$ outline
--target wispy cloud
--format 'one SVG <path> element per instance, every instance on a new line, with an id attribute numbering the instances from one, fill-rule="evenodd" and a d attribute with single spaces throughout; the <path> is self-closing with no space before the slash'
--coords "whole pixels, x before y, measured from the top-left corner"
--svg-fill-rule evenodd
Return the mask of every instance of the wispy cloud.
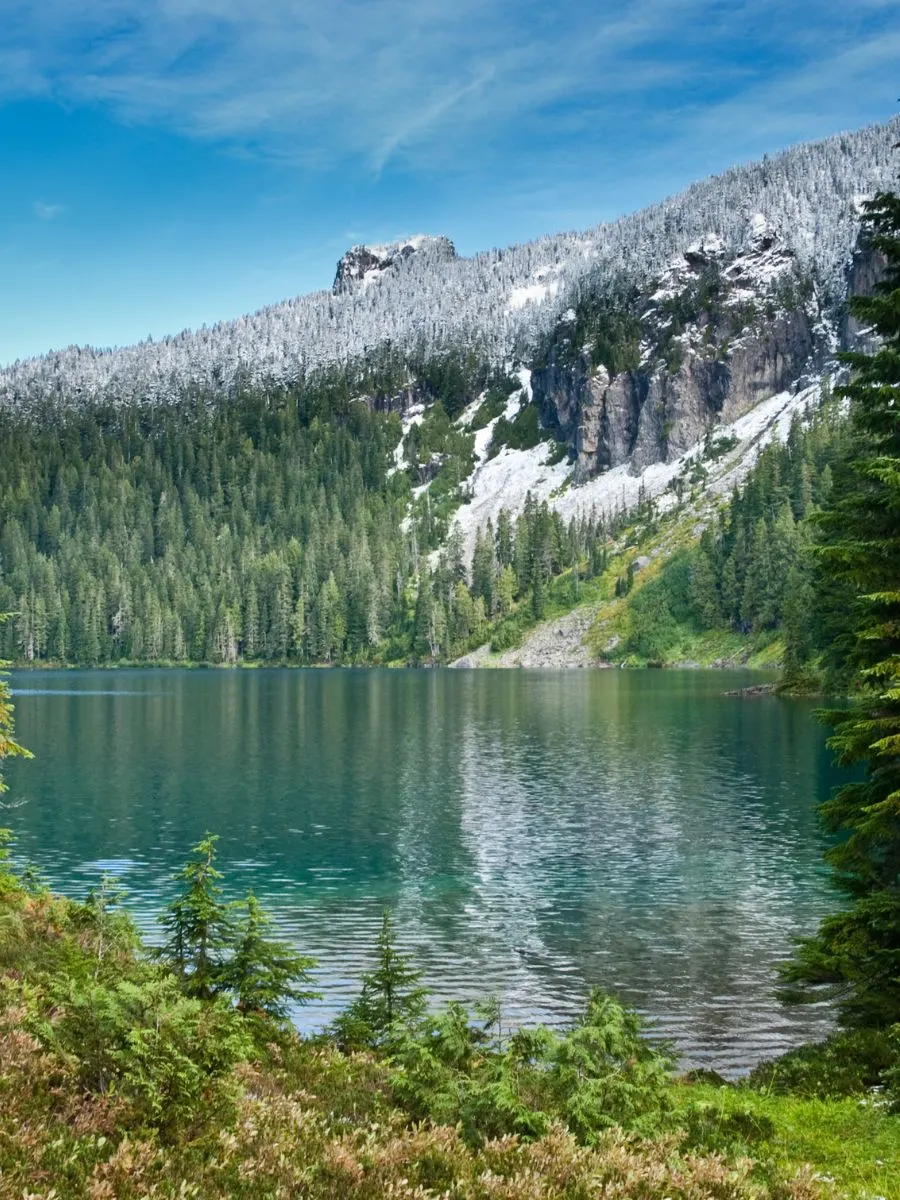
<path id="1" fill-rule="evenodd" d="M 376 0 L 287 0 L 267 5 L 251 0 L 90 0 L 75 6 L 68 0 L 0 0 L 5 45 L 0 66 L 0 95 L 46 94 L 68 103 L 102 103 L 125 121 L 159 123 L 188 136 L 225 142 L 238 150 L 318 166 L 350 162 L 377 175 L 390 163 L 414 169 L 465 168 L 504 140 L 552 142 L 554 130 L 584 131 L 586 148 L 619 135 L 635 116 L 683 135 L 694 125 L 737 117 L 789 127 L 795 112 L 807 116 L 814 82 L 819 115 L 848 111 L 863 81 L 871 88 L 871 54 L 886 82 L 891 72 L 878 48 L 900 31 L 898 8 L 884 0 L 818 0 L 812 11 L 785 0 L 558 0 Z M 781 98 L 777 114 L 764 89 Z M 828 63 L 841 63 L 841 74 L 825 73 Z"/>
<path id="2" fill-rule="evenodd" d="M 56 203 L 49 204 L 39 200 L 35 200 L 32 205 L 35 215 L 40 219 L 46 221 L 51 221 L 62 215 L 65 210 L 63 205 Z"/>

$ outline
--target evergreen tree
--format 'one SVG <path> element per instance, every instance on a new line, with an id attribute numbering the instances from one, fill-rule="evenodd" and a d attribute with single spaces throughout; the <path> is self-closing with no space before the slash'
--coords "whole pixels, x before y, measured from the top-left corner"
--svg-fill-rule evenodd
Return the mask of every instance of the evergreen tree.
<path id="1" fill-rule="evenodd" d="M 887 277 L 872 296 L 853 300 L 853 313 L 879 335 L 882 345 L 872 353 L 854 352 L 844 356 L 854 375 L 843 393 L 848 399 L 857 450 L 833 489 L 832 498 L 821 520 L 823 538 L 819 553 L 826 571 L 850 588 L 856 600 L 850 614 L 850 658 L 860 696 L 850 709 L 827 714 L 834 732 L 830 742 L 842 766 L 864 766 L 866 778 L 843 785 L 821 808 L 827 830 L 841 838 L 827 853 L 836 886 L 847 899 L 847 908 L 824 919 L 816 935 L 800 943 L 793 962 L 785 968 L 786 998 L 804 1001 L 821 997 L 823 987 L 837 998 L 844 1024 L 879 1027 L 900 1022 L 900 195 L 881 193 L 865 206 L 872 243 L 887 261 Z"/>
<path id="2" fill-rule="evenodd" d="M 305 986 L 311 982 L 309 972 L 316 964 L 316 959 L 295 953 L 288 946 L 267 936 L 272 921 L 251 890 L 245 900 L 245 915 L 235 934 L 233 952 L 219 973 L 219 985 L 231 992 L 242 1011 L 265 1014 L 280 1020 L 287 1016 L 289 1002 L 301 1005 L 321 995 Z"/>
<path id="3" fill-rule="evenodd" d="M 408 957 L 398 950 L 390 911 L 385 909 L 377 946 L 375 969 L 364 974 L 361 993 L 335 1022 L 334 1031 L 339 1043 L 347 1047 L 370 1046 L 389 1046 L 399 1030 L 415 1025 L 425 1015 L 427 991 L 420 983 L 422 974 L 411 965 Z"/>
<path id="4" fill-rule="evenodd" d="M 222 890 L 219 885 L 222 875 L 214 866 L 216 836 L 208 834 L 193 849 L 191 858 L 173 878 L 183 886 L 181 892 L 168 907 L 160 922 L 169 937 L 157 953 L 162 961 L 180 976 L 185 993 L 200 1000 L 208 1000 L 222 987 L 225 954 L 233 942 L 233 924 L 229 908 L 221 899 Z"/>
<path id="5" fill-rule="evenodd" d="M 32 754 L 15 741 L 14 708 L 11 699 L 11 693 L 6 675 L 0 668 L 0 798 L 7 790 L 2 771 L 4 760 L 13 757 L 30 758 Z M 0 614 L 0 624 L 9 618 L 4 614 Z M 6 664 L 0 662 L 1 669 Z"/>
<path id="6" fill-rule="evenodd" d="M 508 511 L 504 508 L 499 512 L 496 534 L 496 554 L 497 560 L 501 567 L 511 566 L 514 561 L 514 544 L 511 520 Z"/>

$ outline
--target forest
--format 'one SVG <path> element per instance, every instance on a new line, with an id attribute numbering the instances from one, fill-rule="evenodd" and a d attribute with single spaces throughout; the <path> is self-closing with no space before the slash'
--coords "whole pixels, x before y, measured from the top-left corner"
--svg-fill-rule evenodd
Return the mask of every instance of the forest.
<path id="1" fill-rule="evenodd" d="M 454 370 L 421 372 L 434 400 L 422 423 L 408 431 L 405 470 L 393 466 L 401 431 L 399 418 L 351 399 L 345 378 L 295 388 L 249 391 L 227 405 L 90 406 L 38 420 L 0 413 L 0 436 L 9 451 L 0 462 L 0 608 L 15 615 L 0 632 L 0 652 L 15 662 L 77 664 L 164 662 L 378 663 L 443 661 L 482 638 L 491 623 L 523 601 L 540 617 L 543 591 L 552 578 L 587 557 L 606 527 L 594 520 L 564 524 L 547 506 L 529 503 L 516 522 L 505 515 L 477 541 L 473 562 L 465 562 L 459 539 L 452 536 L 432 566 L 427 558 L 447 535 L 449 517 L 464 497 L 460 485 L 471 468 L 471 437 L 452 422 L 471 385 Z M 440 463 L 425 495 L 413 501 L 413 489 L 435 456 Z"/>
<path id="2" fill-rule="evenodd" d="M 640 662 L 666 662 L 684 634 L 727 629 L 749 638 L 781 637 L 786 671 L 798 678 L 830 648 L 832 683 L 839 682 L 839 629 L 843 600 L 812 586 L 817 517 L 854 445 L 842 405 L 827 395 L 807 421 L 796 419 L 785 442 L 770 445 L 700 539 L 677 550 L 656 577 L 636 580 L 632 563 L 639 546 L 665 522 L 646 500 L 633 510 L 564 521 L 550 506 L 528 497 L 518 517 L 504 512 L 478 532 L 470 559 L 451 523 L 471 467 L 471 433 L 453 420 L 485 377 L 434 368 L 426 376 L 434 401 L 404 439 L 405 467 L 394 465 L 402 428 L 398 417 L 353 400 L 340 376 L 310 386 L 247 392 L 228 405 L 85 407 L 38 422 L 9 413 L 0 415 L 4 445 L 11 449 L 0 461 L 0 610 L 14 615 L 0 630 L 0 653 L 16 663 L 97 665 L 122 663 L 431 664 L 449 661 L 488 640 L 495 651 L 511 647 L 548 612 L 566 611 L 584 598 L 625 597 L 628 632 L 622 650 Z M 724 451 L 714 437 L 678 491 L 702 485 L 705 460 Z M 495 375 L 472 424 L 512 387 Z M 499 419 L 494 437 L 514 442 L 522 417 L 504 428 Z M 430 488 L 414 494 L 427 472 Z"/>

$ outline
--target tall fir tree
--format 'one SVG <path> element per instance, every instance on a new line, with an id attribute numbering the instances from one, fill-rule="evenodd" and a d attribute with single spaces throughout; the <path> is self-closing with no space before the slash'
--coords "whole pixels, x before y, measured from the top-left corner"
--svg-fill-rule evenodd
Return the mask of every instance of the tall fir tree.
<path id="1" fill-rule="evenodd" d="M 844 355 L 853 377 L 843 391 L 850 402 L 850 417 L 856 437 L 854 455 L 836 478 L 830 501 L 821 518 L 822 538 L 819 554 L 828 576 L 847 587 L 854 600 L 847 619 L 846 649 L 859 695 L 852 707 L 826 715 L 834 731 L 830 741 L 841 766 L 864 768 L 864 778 L 842 785 L 821 808 L 826 828 L 839 839 L 826 853 L 835 884 L 848 901 L 844 909 L 823 919 L 816 935 L 800 943 L 792 962 L 784 968 L 786 1000 L 810 1001 L 829 991 L 837 1000 L 843 1024 L 876 1028 L 900 1022 L 900 195 L 882 192 L 865 206 L 870 242 L 886 261 L 886 276 L 873 295 L 852 301 L 853 314 L 879 336 L 878 348 Z"/>
<path id="2" fill-rule="evenodd" d="M 303 1004 L 320 997 L 320 993 L 310 989 L 310 970 L 316 966 L 316 959 L 296 953 L 288 946 L 268 936 L 273 921 L 253 893 L 249 892 L 245 901 L 245 915 L 234 935 L 233 952 L 220 971 L 220 984 L 233 994 L 238 1007 L 242 1012 L 261 1014 L 283 1020 L 288 1014 L 290 1004 Z"/>
<path id="3" fill-rule="evenodd" d="M 178 975 L 187 994 L 201 1000 L 209 999 L 224 986 L 223 975 L 226 954 L 234 940 L 233 924 L 228 905 L 222 901 L 221 874 L 214 865 L 216 836 L 208 834 L 193 849 L 191 858 L 173 878 L 183 886 L 181 892 L 168 907 L 160 922 L 168 936 L 157 956 Z"/>
<path id="4" fill-rule="evenodd" d="M 334 1033 L 339 1043 L 347 1048 L 374 1046 L 390 1048 L 399 1032 L 416 1024 L 426 1013 L 427 990 L 421 985 L 422 973 L 413 967 L 408 957 L 399 950 L 390 910 L 384 910 L 379 936 L 374 970 L 363 974 L 361 993 L 335 1022 Z"/>

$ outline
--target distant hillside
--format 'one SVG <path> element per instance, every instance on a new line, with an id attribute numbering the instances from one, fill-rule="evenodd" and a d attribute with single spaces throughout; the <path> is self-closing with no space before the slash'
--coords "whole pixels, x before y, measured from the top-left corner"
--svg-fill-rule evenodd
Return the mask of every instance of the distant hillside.
<path id="1" fill-rule="evenodd" d="M 346 265 L 337 290 L 303 296 L 215 326 L 113 351 L 73 347 L 16 364 L 0 372 L 0 405 L 23 407 L 103 398 L 116 402 L 171 401 L 196 393 L 230 395 L 244 385 L 293 383 L 326 366 L 360 364 L 377 352 L 396 363 L 438 356 L 464 343 L 490 366 L 526 358 L 586 286 L 589 290 L 627 280 L 638 284 L 663 271 L 670 258 L 711 232 L 720 239 L 726 257 L 745 244 L 753 215 L 762 214 L 831 306 L 839 305 L 858 230 L 858 200 L 889 181 L 892 145 L 900 133 L 899 121 L 788 150 L 706 180 L 657 205 L 582 233 L 564 233 L 466 258 L 456 258 L 448 239 L 419 237 L 393 247 L 367 248 L 355 247 L 357 266 Z"/>
<path id="2" fill-rule="evenodd" d="M 676 653 L 690 634 L 779 637 L 792 586 L 785 574 L 762 620 L 752 588 L 771 571 L 762 549 L 777 542 L 797 558 L 806 542 L 788 528 L 805 520 L 815 501 L 800 488 L 788 517 L 780 485 L 767 483 L 766 520 L 753 519 L 754 569 L 725 541 L 698 563 L 715 582 L 702 592 L 706 626 L 678 610 L 639 638 L 622 627 L 587 647 L 585 632 L 616 591 L 639 542 L 656 564 L 715 524 L 728 494 L 752 477 L 758 460 L 780 464 L 778 445 L 814 423 L 840 350 L 868 336 L 847 314 L 848 295 L 872 290 L 884 263 L 860 234 L 860 197 L 890 184 L 897 123 L 793 150 L 696 185 L 679 197 L 607 226 L 462 260 L 448 239 L 419 235 L 389 246 L 355 246 L 339 261 L 334 288 L 210 330 L 110 353 L 71 349 L 0 372 L 0 608 L 16 616 L 0 628 L 0 655 L 22 662 L 203 662 L 364 663 L 439 662 L 470 654 L 485 643 L 508 652 L 543 618 L 582 608 L 571 623 L 539 636 L 538 661 L 576 664 L 631 643 Z M 811 441 L 810 472 L 829 466 Z M 741 588 L 719 578 L 728 563 Z M 669 595 L 650 590 L 663 612 Z"/>

